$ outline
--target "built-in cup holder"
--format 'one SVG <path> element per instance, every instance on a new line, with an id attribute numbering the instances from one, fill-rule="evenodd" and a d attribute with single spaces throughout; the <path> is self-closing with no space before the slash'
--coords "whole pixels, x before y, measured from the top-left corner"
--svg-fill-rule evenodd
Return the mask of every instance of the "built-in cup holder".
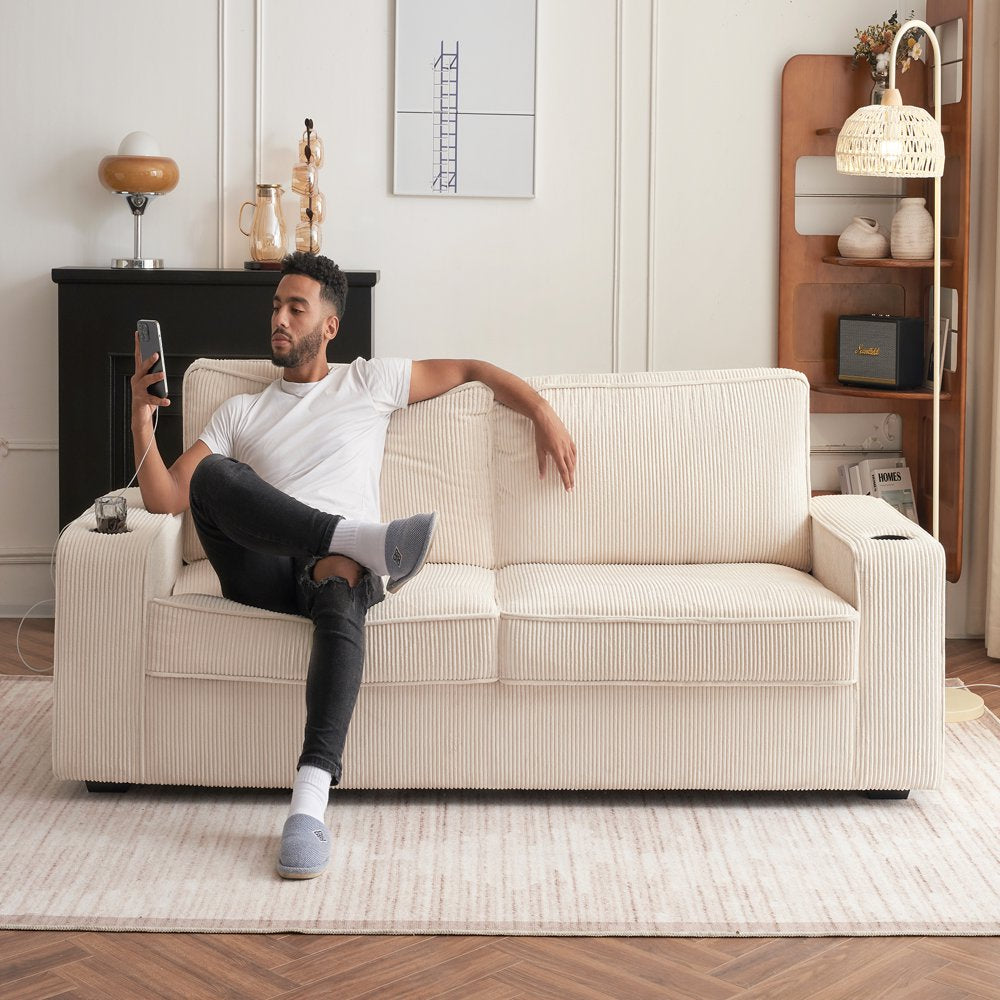
<path id="1" fill-rule="evenodd" d="M 906 536 L 895 534 L 883 534 L 885 535 L 872 536 L 873 540 L 911 540 L 913 536 Z"/>
<path id="2" fill-rule="evenodd" d="M 96 499 L 94 507 L 97 525 L 95 529 L 98 533 L 115 534 L 127 532 L 127 506 L 126 499 L 119 495 L 111 495 Z"/>

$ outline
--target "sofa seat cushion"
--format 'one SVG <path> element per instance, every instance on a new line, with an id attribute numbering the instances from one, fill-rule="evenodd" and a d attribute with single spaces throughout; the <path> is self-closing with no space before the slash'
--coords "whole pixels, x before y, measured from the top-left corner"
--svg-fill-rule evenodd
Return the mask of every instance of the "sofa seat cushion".
<path id="1" fill-rule="evenodd" d="M 221 585 L 213 567 L 207 558 L 202 557 L 182 567 L 176 579 L 172 593 L 174 597 L 187 594 L 202 594 L 222 597 Z"/>
<path id="2" fill-rule="evenodd" d="M 419 576 L 368 612 L 363 684 L 458 683 L 492 681 L 497 679 L 496 653 L 499 612 L 495 597 L 495 573 L 491 570 L 460 564 L 427 564 Z M 305 681 L 313 627 L 307 618 L 249 607 L 222 597 L 218 579 L 207 559 L 183 567 L 171 596 L 150 603 L 148 673 L 155 675 L 249 679 L 280 682 Z"/>
<path id="3" fill-rule="evenodd" d="M 555 684 L 575 683 L 612 684 L 629 683 L 756 685 L 805 684 L 843 685 L 856 682 L 859 616 L 854 608 L 803 571 L 771 564 L 657 565 L 516 564 L 497 571 L 497 593 L 500 610 L 500 680 L 518 683 Z"/>

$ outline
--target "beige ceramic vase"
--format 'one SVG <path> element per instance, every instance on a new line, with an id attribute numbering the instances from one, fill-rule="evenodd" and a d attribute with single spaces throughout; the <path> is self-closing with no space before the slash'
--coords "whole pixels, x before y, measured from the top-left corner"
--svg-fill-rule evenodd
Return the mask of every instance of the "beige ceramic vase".
<path id="1" fill-rule="evenodd" d="M 891 250 L 893 259 L 928 260 L 933 257 L 934 237 L 934 226 L 932 214 L 925 207 L 926 199 L 916 198 L 901 198 L 899 210 L 894 215 L 891 226 Z"/>
<path id="2" fill-rule="evenodd" d="M 849 225 L 840 236 L 838 242 L 838 251 L 841 257 L 863 259 L 876 259 L 889 257 L 889 240 L 877 220 L 864 217 L 854 217 Z"/>

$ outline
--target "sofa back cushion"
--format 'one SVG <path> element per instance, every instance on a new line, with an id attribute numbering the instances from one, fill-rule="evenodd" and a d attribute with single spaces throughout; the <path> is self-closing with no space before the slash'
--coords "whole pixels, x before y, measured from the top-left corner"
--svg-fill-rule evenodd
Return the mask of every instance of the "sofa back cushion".
<path id="1" fill-rule="evenodd" d="M 779 369 L 542 376 L 527 379 L 562 417 L 578 448 L 576 488 L 566 495 L 550 460 L 544 480 L 539 482 L 532 425 L 528 419 L 493 401 L 492 392 L 475 382 L 392 414 L 389 426 L 381 482 L 382 517 L 386 520 L 423 510 L 437 510 L 441 516 L 430 562 L 501 566 L 517 563 L 654 563 L 770 562 L 808 571 L 810 563 L 808 522 L 809 464 L 808 383 L 802 374 Z M 234 394 L 260 391 L 279 374 L 269 360 L 197 360 L 184 375 L 184 448 L 191 446 L 218 405 Z M 189 516 L 184 523 L 184 559 L 188 562 L 205 557 Z"/>
<path id="2" fill-rule="evenodd" d="M 269 360 L 230 360 L 198 359 L 186 370 L 183 381 L 183 446 L 185 450 L 193 445 L 215 411 L 225 400 L 235 395 L 260 392 L 278 376 L 278 371 Z M 194 527 L 193 519 L 187 513 L 183 525 L 183 558 L 187 564 L 206 557 Z"/>
<path id="3" fill-rule="evenodd" d="M 781 369 L 731 370 L 547 376 L 528 380 L 559 414 L 577 445 L 576 489 L 566 494 L 550 459 L 543 481 L 539 481 L 531 422 L 512 410 L 496 406 L 497 566 L 519 563 L 621 563 L 660 564 L 763 562 L 809 570 L 809 385 L 803 374 Z"/>
<path id="4" fill-rule="evenodd" d="M 388 429 L 380 485 L 383 520 L 389 520 L 423 511 L 438 511 L 439 519 L 429 563 L 457 563 L 492 568 L 495 562 L 494 547 L 493 417 L 494 403 L 492 392 L 480 383 L 467 383 L 442 395 L 399 410 L 392 415 Z"/>
<path id="5" fill-rule="evenodd" d="M 493 487 L 492 482 L 492 394 L 482 384 L 471 383 L 431 400 L 395 412 L 390 418 L 380 485 L 383 520 L 387 520 L 417 512 L 435 510 L 441 515 L 429 562 L 460 563 L 491 567 L 494 561 Z M 185 373 L 183 398 L 184 448 L 191 447 L 217 407 L 232 395 L 261 391 L 280 374 L 268 360 L 197 360 Z M 190 517 L 185 517 L 183 557 L 187 563 L 205 557 Z"/>

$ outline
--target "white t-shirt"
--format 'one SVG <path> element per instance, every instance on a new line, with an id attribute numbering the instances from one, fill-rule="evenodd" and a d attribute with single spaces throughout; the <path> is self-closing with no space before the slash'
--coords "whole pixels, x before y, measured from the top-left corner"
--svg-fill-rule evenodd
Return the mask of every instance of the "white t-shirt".
<path id="1" fill-rule="evenodd" d="M 379 484 L 388 422 L 393 410 L 407 406 L 412 362 L 408 359 L 358 359 L 348 365 L 334 365 L 327 376 L 317 383 L 295 383 L 278 378 L 261 393 L 236 395 L 225 401 L 215 412 L 199 437 L 213 452 L 248 464 L 264 481 L 315 509 L 369 521 L 380 521 Z"/>

